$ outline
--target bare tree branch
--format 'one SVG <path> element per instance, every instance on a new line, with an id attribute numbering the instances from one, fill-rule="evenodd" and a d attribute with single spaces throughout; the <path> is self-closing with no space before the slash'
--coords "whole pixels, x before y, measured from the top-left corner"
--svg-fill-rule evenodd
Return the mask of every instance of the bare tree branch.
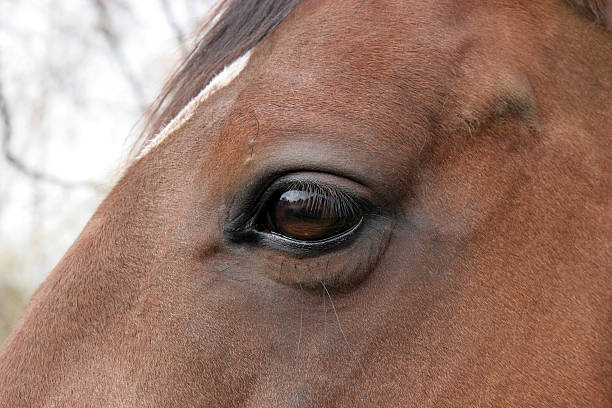
<path id="1" fill-rule="evenodd" d="M 18 171 L 31 179 L 44 182 L 69 189 L 80 188 L 85 188 L 92 189 L 100 193 L 106 191 L 105 185 L 91 181 L 67 181 L 50 174 L 31 168 L 10 150 L 10 145 L 12 137 L 12 120 L 8 103 L 3 90 L 3 85 L 0 77 L 0 112 L 2 127 L 2 149 L 4 157 L 9 164 Z"/>
<path id="2" fill-rule="evenodd" d="M 167 21 L 174 34 L 178 44 L 183 46 L 185 38 L 185 34 L 178 24 L 174 15 L 172 9 L 168 0 L 160 0 L 161 6 Z"/>
<path id="3" fill-rule="evenodd" d="M 98 23 L 97 27 L 108 45 L 112 53 L 131 89 L 142 111 L 146 109 L 147 105 L 145 95 L 143 88 L 128 61 L 123 54 L 119 46 L 119 40 L 112 27 L 111 20 L 108 8 L 104 0 L 92 0 L 98 14 Z"/>

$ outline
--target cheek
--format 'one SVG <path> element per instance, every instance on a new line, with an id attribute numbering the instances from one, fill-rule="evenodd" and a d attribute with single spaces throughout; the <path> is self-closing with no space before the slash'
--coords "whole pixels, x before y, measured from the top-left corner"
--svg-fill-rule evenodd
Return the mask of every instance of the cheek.
<path id="1" fill-rule="evenodd" d="M 159 312 L 153 314 L 150 308 L 142 312 L 147 314 L 148 326 L 139 331 L 141 339 L 137 363 L 156 368 L 157 383 L 170 384 L 169 392 L 204 390 L 207 394 L 220 397 L 237 394 L 249 386 L 249 382 L 262 374 L 262 363 L 291 358 L 295 358 L 295 325 L 299 301 L 295 296 L 295 290 L 268 279 L 243 279 L 248 263 L 240 265 L 226 261 L 224 253 L 212 257 L 194 273 L 189 288 L 168 285 L 168 296 L 154 299 L 159 305 Z M 218 401 L 205 401 L 204 406 L 227 405 Z M 282 361 L 288 367 L 292 361 Z M 185 276 L 177 281 L 186 281 Z"/>

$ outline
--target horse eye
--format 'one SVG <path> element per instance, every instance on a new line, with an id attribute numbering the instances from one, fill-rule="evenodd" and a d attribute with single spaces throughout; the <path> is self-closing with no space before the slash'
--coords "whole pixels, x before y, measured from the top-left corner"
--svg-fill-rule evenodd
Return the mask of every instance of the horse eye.
<path id="1" fill-rule="evenodd" d="M 358 206 L 348 197 L 344 194 L 332 191 L 309 191 L 310 189 L 290 189 L 275 195 L 268 202 L 265 214 L 265 219 L 262 224 L 267 231 L 300 241 L 317 241 L 333 237 L 343 233 L 358 224 L 362 217 L 362 213 Z"/>

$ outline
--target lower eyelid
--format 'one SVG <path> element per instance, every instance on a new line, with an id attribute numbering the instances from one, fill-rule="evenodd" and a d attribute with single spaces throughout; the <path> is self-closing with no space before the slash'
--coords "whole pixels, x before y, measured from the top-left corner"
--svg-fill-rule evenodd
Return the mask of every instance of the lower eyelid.
<path id="1" fill-rule="evenodd" d="M 254 263 L 252 267 L 263 272 L 266 276 L 285 284 L 302 284 L 306 288 L 320 288 L 320 282 L 324 281 L 330 290 L 340 288 L 346 288 L 354 286 L 371 273 L 380 256 L 386 248 L 390 234 L 388 219 L 381 217 L 375 217 L 370 220 L 362 219 L 352 232 L 347 235 L 344 241 L 332 243 L 331 247 L 320 249 L 298 248 L 302 243 L 291 243 L 285 238 L 269 233 L 259 233 L 262 241 L 252 259 Z M 341 251 L 350 251 L 351 256 L 340 256 Z"/>
<path id="2" fill-rule="evenodd" d="M 345 231 L 341 233 L 331 237 L 316 241 L 306 241 L 298 240 L 272 232 L 255 231 L 259 238 L 260 243 L 265 247 L 279 250 L 300 256 L 311 256 L 316 255 L 336 249 L 340 248 L 348 244 L 350 244 L 364 224 L 363 216 L 356 224 Z"/>

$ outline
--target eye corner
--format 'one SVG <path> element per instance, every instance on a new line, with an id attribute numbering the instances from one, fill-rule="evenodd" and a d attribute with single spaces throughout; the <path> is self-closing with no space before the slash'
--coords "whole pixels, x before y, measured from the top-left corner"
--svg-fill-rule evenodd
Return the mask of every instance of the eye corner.
<path id="1" fill-rule="evenodd" d="M 227 221 L 226 225 L 223 228 L 223 235 L 228 242 L 234 243 L 253 242 L 257 240 L 256 231 L 252 226 L 250 221 L 253 215 L 242 213 L 237 216 Z"/>

